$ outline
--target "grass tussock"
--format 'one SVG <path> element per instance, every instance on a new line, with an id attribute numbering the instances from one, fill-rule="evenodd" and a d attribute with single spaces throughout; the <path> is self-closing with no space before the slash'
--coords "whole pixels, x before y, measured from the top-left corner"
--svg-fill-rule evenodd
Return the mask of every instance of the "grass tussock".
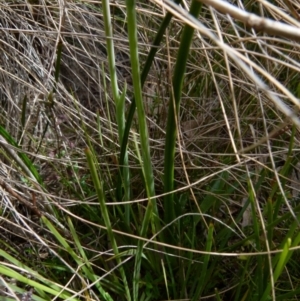
<path id="1" fill-rule="evenodd" d="M 299 125 L 299 5 L 294 1 L 231 1 L 207 0 L 183 2 L 175 1 L 88 1 L 3 1 L 0 5 L 0 163 L 0 300 L 96 300 L 296 300 L 300 293 L 299 272 Z"/>

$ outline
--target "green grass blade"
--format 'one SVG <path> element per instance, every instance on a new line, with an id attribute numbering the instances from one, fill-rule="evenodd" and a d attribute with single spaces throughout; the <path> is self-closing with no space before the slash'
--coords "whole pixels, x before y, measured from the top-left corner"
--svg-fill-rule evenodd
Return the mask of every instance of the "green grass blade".
<path id="1" fill-rule="evenodd" d="M 133 279 L 133 300 L 139 300 L 138 297 L 139 284 L 140 280 L 139 278 L 141 266 L 141 262 L 143 257 L 143 242 L 138 240 L 138 244 L 135 259 L 135 263 Z M 142 227 L 140 231 L 140 236 L 144 237 L 148 228 L 149 223 L 150 223 L 153 212 L 152 207 L 152 201 L 148 201 L 148 202 L 145 214 L 143 218 Z M 144 177 L 145 177 L 145 172 L 146 172 L 143 164 L 138 145 L 136 138 L 136 135 L 134 135 L 134 139 L 136 147 L 137 154 L 141 164 Z M 154 232 L 155 231 L 154 227 L 152 227 L 152 231 Z"/>
<path id="2" fill-rule="evenodd" d="M 64 250 L 68 252 L 77 264 L 79 266 L 81 266 L 81 268 L 84 273 L 88 278 L 89 279 L 94 282 L 95 280 L 96 284 L 95 285 L 105 300 L 112 301 L 111 297 L 109 295 L 102 287 L 99 281 L 96 281 L 98 277 L 89 269 L 89 264 L 86 263 L 88 262 L 83 262 L 79 256 L 78 256 L 65 239 L 55 228 L 52 224 L 47 218 L 43 216 L 42 220 L 60 244 L 63 246 Z"/>
<path id="3" fill-rule="evenodd" d="M 39 282 L 36 281 L 23 276 L 17 271 L 3 265 L 0 265 L 0 275 L 5 275 L 10 278 L 15 279 L 23 283 L 31 286 L 35 288 L 38 293 L 40 290 L 40 294 L 43 294 L 43 292 L 52 294 L 52 295 L 56 296 L 59 294 L 60 297 L 64 299 L 71 297 L 69 293 L 65 291 L 62 292 L 62 287 L 61 287 L 46 279 L 41 275 L 27 266 L 22 263 L 4 251 L 0 249 L 0 256 L 4 257 L 7 261 L 12 263 L 15 266 L 21 270 L 25 270 L 28 274 L 29 273 L 35 278 L 39 280 Z M 77 298 L 73 300 L 78 300 Z M 39 283 L 42 282 L 43 284 Z"/>
<path id="4" fill-rule="evenodd" d="M 48 219 L 44 216 L 41 217 L 41 218 L 43 222 L 51 232 L 64 249 L 66 251 L 67 251 L 76 262 L 78 265 L 82 265 L 83 264 L 80 258 L 79 257 L 68 243 L 64 237 L 60 234 Z"/>
<path id="5" fill-rule="evenodd" d="M 92 154 L 89 149 L 86 149 L 85 151 L 91 175 L 98 198 L 101 210 L 105 225 L 107 229 L 108 237 L 110 240 L 115 255 L 118 255 L 119 253 L 116 241 L 114 234 L 112 230 L 112 226 L 110 220 L 108 210 L 105 201 L 105 196 L 103 192 L 102 185 L 98 176 Z M 123 266 L 120 266 L 120 271 L 122 278 L 126 294 L 127 301 L 131 301 L 131 297 L 128 285 L 127 280 Z M 118 258 L 118 264 L 122 263 L 121 262 L 121 260 L 119 256 Z"/>
<path id="6" fill-rule="evenodd" d="M 83 249 L 78 236 L 75 229 L 71 219 L 69 218 L 71 217 L 67 217 L 67 221 L 69 226 L 70 231 L 76 246 L 82 258 L 85 262 L 90 269 L 91 267 L 89 263 L 86 255 L 84 249 Z"/>
<path id="7" fill-rule="evenodd" d="M 137 28 L 136 13 L 135 8 L 135 4 L 133 0 L 126 0 L 127 7 L 128 23 L 128 29 L 130 50 L 130 54 L 132 74 L 133 82 L 138 117 L 140 140 L 143 160 L 143 164 L 145 171 L 145 182 L 148 196 L 151 197 L 155 195 L 154 184 L 154 180 L 151 159 L 150 154 L 149 137 L 147 125 L 146 120 L 146 116 L 143 103 L 142 92 L 142 88 L 140 78 L 140 69 L 138 53 Z"/>
<path id="8" fill-rule="evenodd" d="M 291 245 L 291 240 L 292 239 L 288 238 L 285 244 L 282 252 L 280 255 L 279 261 L 276 267 L 274 274 L 274 282 L 276 282 L 281 274 L 287 262 L 288 256 L 290 251 L 289 250 L 289 249 Z"/>
<path id="9" fill-rule="evenodd" d="M 131 197 L 130 196 L 130 170 L 128 164 L 128 152 L 126 151 L 124 155 L 124 159 L 122 163 L 123 164 L 119 164 L 119 168 L 120 172 L 119 173 L 122 177 L 122 181 L 124 188 L 124 199 L 125 201 L 129 201 Z M 119 97 L 116 107 L 117 120 L 118 124 L 122 125 L 123 126 L 119 126 L 119 139 L 120 143 L 122 143 L 124 134 L 125 120 L 125 104 L 126 84 L 123 92 Z M 128 228 L 130 225 L 130 206 L 129 204 L 124 206 L 125 210 L 125 222 Z M 116 190 L 118 191 L 122 191 L 121 187 L 117 187 Z M 118 199 L 116 200 L 121 200 L 122 198 Z M 120 181 L 119 183 L 116 184 L 120 184 Z"/>
<path id="10" fill-rule="evenodd" d="M 240 277 L 241 280 L 239 282 L 235 293 L 235 297 L 234 301 L 246 300 L 242 297 L 242 295 L 243 293 L 245 298 L 245 292 L 247 296 L 247 292 L 243 291 L 242 290 L 243 287 L 245 283 L 244 284 L 245 274 L 246 276 L 249 270 L 249 268 L 250 258 L 248 257 L 244 259 L 245 264 L 240 267 L 241 272 L 239 273 Z"/>
<path id="11" fill-rule="evenodd" d="M 274 284 L 278 279 L 280 275 L 281 275 L 283 270 L 286 265 L 289 253 L 290 252 L 289 249 L 291 245 L 291 240 L 292 239 L 288 238 L 285 244 L 276 267 L 273 277 L 274 277 Z M 260 300 L 261 301 L 265 301 L 270 300 L 271 282 L 269 282 Z"/>
<path id="12" fill-rule="evenodd" d="M 106 42 L 108 61 L 109 68 L 110 74 L 110 78 L 112 89 L 113 97 L 116 103 L 118 102 L 119 97 L 119 93 L 116 70 L 117 70 L 115 62 L 115 55 L 113 37 L 113 31 L 111 21 L 110 7 L 109 3 L 110 4 L 108 0 L 103 0 L 102 2 L 103 14 L 104 26 L 106 38 Z"/>
<path id="13" fill-rule="evenodd" d="M 148 197 L 155 197 L 154 179 L 150 154 L 149 138 L 145 112 L 142 97 L 142 87 L 140 79 L 140 70 L 138 52 L 137 29 L 136 13 L 134 0 L 127 0 L 126 2 L 128 22 L 128 28 L 131 64 L 133 83 L 138 119 L 142 158 L 142 165 L 146 190 Z M 146 234 L 151 220 L 153 221 L 152 226 L 152 230 L 155 234 L 158 230 L 159 226 L 157 218 L 158 214 L 156 199 L 149 200 L 143 220 L 140 232 L 140 236 L 144 237 Z M 133 300 L 137 301 L 138 299 L 140 270 L 143 250 L 143 241 L 138 241 L 137 252 L 135 259 L 135 263 L 133 279 Z"/>
<path id="14" fill-rule="evenodd" d="M 22 275 L 14 270 L 7 267 L 1 266 L 0 267 L 0 274 L 4 275 L 18 281 L 23 283 L 36 289 L 50 294 L 54 296 L 58 296 L 58 294 L 60 298 L 65 299 L 69 298 L 71 295 L 64 292 L 59 292 L 62 290 L 60 289 L 56 290 L 47 285 L 44 285 L 29 278 Z M 79 299 L 75 299 L 73 300 L 77 300 Z"/>
<path id="15" fill-rule="evenodd" d="M 141 85 L 143 86 L 146 80 L 147 76 L 149 72 L 155 56 L 159 48 L 158 47 L 163 39 L 166 30 L 171 20 L 173 15 L 168 12 L 163 20 L 154 40 L 146 61 L 141 74 Z M 119 161 L 121 173 L 122 175 L 122 170 L 124 163 L 125 154 L 127 146 L 129 134 L 134 114 L 136 108 L 136 104 L 135 97 L 133 97 L 128 114 L 124 132 L 121 148 L 120 156 Z M 121 199 L 121 191 L 119 188 L 120 185 L 118 185 L 117 190 L 117 199 Z M 174 3 L 180 3 L 182 0 L 175 0 Z M 119 183 L 121 180 L 119 178 Z"/>
<path id="16" fill-rule="evenodd" d="M 177 128 L 177 124 L 176 120 L 178 119 L 182 88 L 185 71 L 189 52 L 194 30 L 193 28 L 186 24 L 183 31 L 177 58 L 175 68 L 172 84 L 173 96 L 170 101 L 168 112 L 165 146 L 164 165 L 164 192 L 169 194 L 165 195 L 164 204 L 164 222 L 167 224 L 171 222 L 175 217 L 174 206 L 174 195 L 171 193 L 174 189 L 174 167 L 175 147 Z M 190 14 L 196 17 L 199 15 L 202 5 L 199 1 L 193 0 L 190 9 Z"/>
<path id="17" fill-rule="evenodd" d="M 11 145 L 19 150 L 17 154 L 18 157 L 15 157 L 13 154 L 17 153 L 11 150 L 10 149 L 8 145 L 2 144 L 3 146 L 8 152 L 12 157 L 12 159 L 17 161 L 19 165 L 23 170 L 30 178 L 34 177 L 38 182 L 38 183 L 42 184 L 42 180 L 38 172 L 35 167 L 31 161 L 27 156 L 25 153 L 23 153 L 19 146 L 7 131 L 0 125 L 0 136 L 2 136 L 7 142 L 7 143 Z M 21 160 L 17 159 L 20 158 Z"/>
<path id="18" fill-rule="evenodd" d="M 111 83 L 113 96 L 116 106 L 116 113 L 118 129 L 119 140 L 121 145 L 123 139 L 125 127 L 125 100 L 126 86 L 121 96 L 119 93 L 115 60 L 114 44 L 113 39 L 113 35 L 112 20 L 110 12 L 110 4 L 108 0 L 102 0 L 103 16 L 105 28 L 106 42 Z M 120 186 L 123 182 L 125 192 L 124 197 L 125 202 L 130 200 L 130 174 L 128 164 L 128 155 L 126 149 L 124 151 L 124 159 L 122 162 L 122 167 L 120 170 L 120 174 L 123 180 L 119 184 Z M 125 205 L 125 222 L 128 227 L 130 223 L 130 209 L 129 205 Z M 122 195 L 118 195 L 117 201 L 122 200 Z M 121 187 L 119 186 L 118 191 L 121 191 Z"/>
<path id="19" fill-rule="evenodd" d="M 205 287 L 205 285 L 208 281 L 207 276 L 207 271 L 210 258 L 210 254 L 207 254 L 203 256 L 203 262 L 201 270 L 200 276 L 196 281 L 198 282 L 196 291 L 193 295 L 192 301 L 193 300 L 194 301 L 199 300 Z M 210 224 L 208 230 L 206 245 L 206 249 L 204 249 L 208 252 L 212 252 L 211 251 L 213 240 L 213 234 L 214 228 L 213 224 Z"/>

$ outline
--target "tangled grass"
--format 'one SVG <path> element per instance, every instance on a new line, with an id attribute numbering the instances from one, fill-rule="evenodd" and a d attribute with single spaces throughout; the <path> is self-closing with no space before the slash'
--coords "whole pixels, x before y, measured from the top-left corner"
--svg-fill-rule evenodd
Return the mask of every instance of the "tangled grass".
<path id="1" fill-rule="evenodd" d="M 174 300 L 296 300 L 300 294 L 299 271 L 299 132 L 299 4 L 292 0 L 256 1 L 236 1 L 206 0 L 177 3 L 169 0 L 100 2 L 96 1 L 5 1 L 0 4 L 0 98 L 1 102 L 0 117 L 0 192 L 0 300 Z"/>

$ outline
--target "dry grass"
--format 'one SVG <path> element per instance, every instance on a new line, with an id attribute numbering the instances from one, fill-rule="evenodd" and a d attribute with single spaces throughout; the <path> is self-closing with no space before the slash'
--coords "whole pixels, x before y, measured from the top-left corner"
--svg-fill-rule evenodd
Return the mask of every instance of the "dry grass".
<path id="1" fill-rule="evenodd" d="M 97 154 L 108 204 L 115 201 L 114 190 L 118 172 L 119 145 L 114 103 L 111 93 L 101 4 L 94 1 L 66 1 L 60 5 L 55 1 L 5 1 L 0 4 L 0 101 L 0 123 L 34 164 L 44 183 L 40 185 L 21 168 L 16 160 L 18 149 L 11 147 L 8 153 L 5 140 L 1 140 L 1 158 L 0 247 L 26 264 L 33 260 L 31 267 L 46 274 L 51 270 L 51 266 L 43 267 L 45 260 L 63 263 L 74 272 L 74 267 L 66 258 L 61 246 L 50 231 L 38 221 L 39 214 L 44 214 L 55 223 L 66 240 L 75 242 L 67 225 L 67 218 L 72 217 L 75 229 L 98 272 L 113 270 L 116 265 L 98 258 L 111 248 L 109 241 L 100 241 L 105 236 L 97 226 L 97 214 L 94 188 L 88 171 L 84 149 L 91 144 Z M 277 183 L 284 200 L 279 211 L 283 213 L 292 211 L 291 216 L 297 215 L 298 209 L 291 201 L 298 197 L 299 189 L 297 173 L 290 174 L 286 185 L 280 186 L 280 169 L 290 153 L 298 163 L 299 136 L 297 119 L 299 112 L 299 43 L 276 34 L 270 35 L 261 30 L 253 30 L 239 21 L 204 5 L 199 21 L 206 27 L 195 34 L 183 85 L 176 156 L 175 179 L 179 195 L 186 190 L 188 201 L 204 199 L 211 194 L 217 199 L 221 209 L 212 209 L 217 219 L 229 224 L 240 214 L 238 231 L 241 237 L 248 237 L 247 229 L 245 201 L 249 194 L 249 179 L 259 182 L 262 170 L 266 170 L 266 177 L 257 192 L 256 209 L 264 208 Z M 170 25 L 155 60 L 143 92 L 150 134 L 151 153 L 157 194 L 162 193 L 163 155 L 168 102 L 172 93 L 171 84 L 184 16 L 177 16 Z M 119 88 L 127 87 L 126 108 L 130 105 L 132 93 L 125 4 L 116 1 L 111 7 Z M 164 6 L 157 1 L 137 4 L 139 51 L 141 63 L 145 61 L 165 9 L 173 6 L 166 0 Z M 263 1 L 245 1 L 245 9 L 259 15 L 299 27 L 298 4 L 288 1 L 276 1 L 277 7 Z M 133 135 L 139 129 L 135 119 L 129 141 L 129 163 L 132 173 L 132 202 L 146 197 Z M 213 189 L 213 178 L 227 170 L 225 195 Z M 66 284 L 74 294 L 88 285 L 76 272 L 73 280 Z M 55 79 L 57 53 L 62 44 L 59 80 Z M 135 204 L 132 208 L 141 220 L 144 206 Z M 93 300 L 101 300 L 89 289 L 85 289 Z M 0 274 L 0 290 L 8 280 Z M 195 208 L 183 205 L 182 215 Z M 233 282 L 227 286 L 223 278 L 221 290 L 229 289 Z M 120 245 L 130 244 L 120 235 Z M 270 247 L 275 249 L 280 247 L 280 240 Z M 113 294 L 118 295 L 122 290 L 117 286 Z M 33 204 L 39 211 L 34 211 L 29 204 Z M 115 218 L 112 222 L 117 226 L 119 219 Z M 219 40 L 218 45 L 210 34 Z M 181 297 L 189 297 L 186 291 Z M 224 42 L 228 48 L 219 46 Z M 58 281 L 60 277 L 51 275 Z M 294 144 L 290 150 L 291 139 Z M 287 231 L 282 228 L 281 235 Z"/>

